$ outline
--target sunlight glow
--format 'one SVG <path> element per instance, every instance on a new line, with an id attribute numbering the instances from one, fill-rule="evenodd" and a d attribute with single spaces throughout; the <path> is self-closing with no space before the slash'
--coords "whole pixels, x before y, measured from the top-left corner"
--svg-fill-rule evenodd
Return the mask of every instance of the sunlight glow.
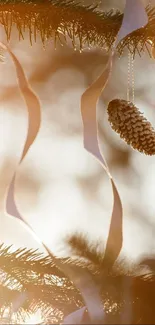
<path id="1" fill-rule="evenodd" d="M 33 324 L 31 325 L 35 324 L 34 325 L 40 324 L 44 321 L 43 320 L 41 316 L 41 312 L 39 309 L 37 312 L 32 315 L 26 317 L 24 324 Z"/>

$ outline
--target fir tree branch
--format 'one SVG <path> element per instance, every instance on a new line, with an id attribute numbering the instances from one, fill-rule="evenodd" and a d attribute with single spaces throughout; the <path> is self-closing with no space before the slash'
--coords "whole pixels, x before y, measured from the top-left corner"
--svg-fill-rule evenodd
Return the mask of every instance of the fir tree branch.
<path id="1" fill-rule="evenodd" d="M 77 3 L 73 0 L 65 0 L 61 1 L 57 0 L 36 0 L 32 1 L 28 0 L 0 0 L 0 22 L 4 27 L 8 41 L 10 38 L 13 24 L 15 24 L 19 34 L 19 39 L 24 39 L 24 34 L 25 30 L 29 31 L 30 44 L 37 40 L 37 35 L 39 34 L 43 43 L 47 40 L 53 39 L 56 45 L 58 40 L 62 43 L 66 42 L 68 36 L 72 41 L 73 47 L 82 50 L 84 46 L 91 47 L 99 47 L 106 50 L 108 52 L 111 48 L 115 40 L 117 34 L 122 22 L 123 16 L 121 12 L 112 10 L 108 12 L 102 12 L 97 9 L 97 6 L 83 6 Z M 154 27 L 155 21 L 155 8 L 148 7 L 146 8 L 149 18 L 149 22 L 147 26 L 136 31 L 127 37 L 118 45 L 117 50 L 120 56 L 126 48 L 135 55 L 137 52 L 140 56 L 144 51 L 149 51 L 148 42 L 155 44 L 155 31 Z"/>
<path id="2" fill-rule="evenodd" d="M 0 250 L 0 317 L 2 317 L 4 310 L 14 305 L 14 302 L 20 302 L 21 296 L 26 293 L 26 298 L 15 312 L 17 318 L 26 313 L 33 313 L 40 308 L 45 318 L 50 323 L 56 324 L 62 321 L 63 317 L 79 308 L 83 306 L 82 298 L 80 294 L 75 288 L 73 284 L 61 273 L 56 274 L 57 267 L 54 264 L 51 256 L 45 258 L 33 250 L 20 249 L 15 252 L 11 252 L 9 247 L 5 247 L 1 245 Z M 128 296 L 126 296 L 126 287 L 131 289 L 131 299 L 130 303 L 133 304 L 133 317 L 132 324 L 137 323 L 141 317 L 139 324 L 149 323 L 154 324 L 155 318 L 154 314 L 155 286 L 155 275 L 152 271 L 152 264 L 154 265 L 153 256 L 152 258 L 150 274 L 138 275 L 134 269 L 132 273 L 127 272 L 127 265 L 126 268 L 119 262 L 119 267 L 108 274 L 104 274 L 103 265 L 101 269 L 102 260 L 98 254 L 95 258 L 95 247 L 90 247 L 88 243 L 82 238 L 81 243 L 78 243 L 79 234 L 76 239 L 69 240 L 75 248 L 75 252 L 83 257 L 83 247 L 85 247 L 84 257 L 92 260 L 92 275 L 96 280 L 101 289 L 104 308 L 106 312 L 106 323 L 120 323 L 120 316 L 125 305 L 129 306 Z M 150 260 L 144 259 L 141 264 L 150 265 Z M 20 281 L 17 280 L 19 273 L 21 273 Z M 80 267 L 87 267 L 86 262 Z M 42 274 L 42 278 L 40 278 L 40 269 Z M 77 260 L 71 262 L 77 264 Z M 66 263 L 71 261 L 63 260 Z M 90 265 L 88 267 L 90 271 Z M 52 273 L 54 270 L 54 276 Z M 131 283 L 129 287 L 128 283 Z M 109 314 L 109 308 L 111 311 Z"/>
<path id="3" fill-rule="evenodd" d="M 16 301 L 23 293 L 27 294 L 25 300 L 16 312 L 17 316 L 22 314 L 23 312 L 30 313 L 36 312 L 36 310 L 41 309 L 43 314 L 50 317 L 52 320 L 55 315 L 58 321 L 62 320 L 62 316 L 76 309 L 83 305 L 82 298 L 73 285 L 65 276 L 54 264 L 51 256 L 47 257 L 44 257 L 36 251 L 23 249 L 19 249 L 16 251 L 11 252 L 10 247 L 5 247 L 1 244 L 0 249 L 0 309 L 11 307 L 14 301 Z"/>
<path id="4" fill-rule="evenodd" d="M 24 270 L 24 269 L 28 271 L 31 270 L 31 271 L 41 275 L 42 273 L 45 274 L 52 274 L 59 277 L 63 277 L 64 276 L 62 272 L 55 266 L 50 256 L 45 257 L 36 250 L 19 249 L 13 252 L 11 252 L 11 247 L 7 247 L 2 244 L 0 246 L 0 263 L 1 267 L 3 264 L 3 270 L 7 272 L 7 268 L 11 268 L 14 269 L 14 267 L 18 267 L 19 269 Z"/>
<path id="5" fill-rule="evenodd" d="M 94 245 L 90 245 L 86 237 L 80 234 L 75 234 L 68 238 L 67 239 L 67 244 L 71 247 L 74 254 L 85 259 L 91 263 L 91 264 L 98 265 L 102 264 L 104 255 L 104 253 L 100 252 L 99 247 L 99 243 L 97 243 Z"/>

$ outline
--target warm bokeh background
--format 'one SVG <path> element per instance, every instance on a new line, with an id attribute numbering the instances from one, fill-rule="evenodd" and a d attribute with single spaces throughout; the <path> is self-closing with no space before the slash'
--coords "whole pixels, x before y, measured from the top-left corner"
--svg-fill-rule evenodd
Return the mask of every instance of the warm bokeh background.
<path id="1" fill-rule="evenodd" d="M 18 42 L 17 30 L 13 29 L 10 44 L 11 48 L 20 60 L 29 79 L 31 85 L 40 98 L 42 109 L 42 125 L 39 135 L 24 161 L 19 169 L 16 185 L 16 195 L 17 203 L 21 213 L 55 254 L 66 255 L 71 254 L 64 242 L 66 235 L 77 232 L 83 232 L 91 242 L 100 239 L 102 248 L 107 238 L 112 206 L 112 194 L 110 182 L 101 167 L 96 160 L 84 151 L 82 140 L 82 124 L 80 112 L 80 98 L 85 89 L 90 85 L 101 72 L 107 59 L 106 53 L 100 49 L 86 49 L 82 54 L 73 51 L 70 42 L 65 46 L 58 45 L 55 51 L 53 41 L 48 41 L 44 50 L 39 39 L 37 43 L 30 47 L 28 34 L 25 34 L 25 41 Z M 116 57 L 112 75 L 109 83 L 98 104 L 98 115 L 100 126 L 100 136 L 102 148 L 120 193 L 124 209 L 124 242 L 122 254 L 129 258 L 139 258 L 144 254 L 151 254 L 155 252 L 154 232 L 155 222 L 155 157 L 147 157 L 134 151 L 129 147 L 112 131 L 107 119 L 106 108 L 109 101 L 115 98 L 126 98 L 128 74 L 128 54 L 126 51 L 120 60 Z M 1 153 L 0 168 L 0 199 L 2 204 L 5 189 L 10 181 L 20 156 L 26 132 L 27 119 L 25 105 L 20 95 L 17 85 L 14 67 L 8 55 L 6 55 L 6 64 L 0 65 L 0 149 Z M 137 56 L 134 63 L 135 83 L 135 102 L 155 126 L 155 96 L 154 92 L 155 72 L 155 60 L 149 58 L 147 53 L 140 58 Z M 7 244 L 13 244 L 17 247 L 21 246 L 34 247 L 41 247 L 24 228 L 13 221 L 10 228 L 9 216 L 1 217 L 1 239 Z M 120 8 L 124 5 L 124 1 L 103 1 L 101 6 L 110 8 L 115 7 Z M 0 34 L 0 39 L 5 41 L 5 34 L 1 27 Z"/>

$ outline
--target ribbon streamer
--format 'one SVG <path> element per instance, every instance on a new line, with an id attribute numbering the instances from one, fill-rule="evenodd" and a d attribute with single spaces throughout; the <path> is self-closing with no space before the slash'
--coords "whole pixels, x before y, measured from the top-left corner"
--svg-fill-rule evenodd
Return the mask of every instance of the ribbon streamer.
<path id="1" fill-rule="evenodd" d="M 88 306 L 91 311 L 90 313 L 95 324 L 95 319 L 98 319 L 98 323 L 104 316 L 103 310 L 99 296 L 99 291 L 90 275 L 86 270 L 75 267 L 71 265 L 63 264 L 58 260 L 60 259 L 55 258 L 47 246 L 42 241 L 42 244 L 46 250 L 49 255 L 51 255 L 53 260 L 58 267 L 64 272 L 80 291 L 84 299 L 86 306 Z M 9 48 L 9 47 L 1 43 L 0 42 L 0 46 L 4 49 L 8 51 L 12 58 L 16 68 L 17 77 L 20 90 L 25 100 L 28 112 L 28 131 L 27 138 L 25 143 L 23 153 L 20 162 L 21 163 L 37 135 L 40 127 L 41 115 L 40 103 L 37 97 L 31 89 L 29 85 L 25 75 L 22 67 L 16 57 Z M 16 171 L 10 185 L 6 201 L 6 208 L 7 212 L 17 218 L 21 219 L 23 221 L 23 226 L 28 226 L 29 231 L 31 231 L 34 236 L 40 244 L 41 241 L 36 234 L 29 224 L 23 218 L 19 212 L 16 205 L 14 195 L 15 191 L 14 190 Z M 95 297 L 96 301 L 96 305 L 92 304 L 92 300 L 89 296 L 88 291 L 91 295 L 91 297 Z M 33 126 L 33 121 L 35 118 L 35 129 Z M 20 301 L 19 304 L 20 307 Z"/>
<path id="2" fill-rule="evenodd" d="M 84 146 L 87 151 L 94 155 L 95 158 L 97 158 L 103 167 L 110 179 L 112 186 L 114 200 L 113 209 L 110 228 L 104 258 L 109 259 L 112 265 L 118 256 L 122 247 L 123 236 L 122 235 L 122 225 L 123 217 L 121 200 L 115 184 L 110 173 L 108 166 L 103 155 L 100 150 L 99 145 L 98 139 L 97 120 L 96 105 L 100 95 L 106 86 L 111 73 L 114 55 L 116 47 L 121 40 L 132 32 L 144 26 L 148 23 L 148 18 L 144 7 L 141 0 L 127 0 L 126 3 L 123 21 L 119 32 L 113 49 L 106 67 L 100 77 L 86 90 L 82 96 L 81 103 L 81 112 L 83 121 L 84 133 Z"/>
<path id="3" fill-rule="evenodd" d="M 119 254 L 122 247 L 122 206 L 120 198 L 116 187 L 111 175 L 107 164 L 100 150 L 98 140 L 98 136 L 96 111 L 96 107 L 97 101 L 102 92 L 106 85 L 111 72 L 112 66 L 112 55 L 110 58 L 105 69 L 99 78 L 93 84 L 93 85 L 88 88 L 82 96 L 81 101 L 81 112 L 83 121 L 84 131 L 84 145 L 85 149 L 89 151 L 93 156 L 98 159 L 101 164 L 108 175 L 110 179 L 112 185 L 114 200 L 114 202 L 111 225 L 109 233 L 109 240 L 107 241 L 107 245 L 105 253 L 105 257 L 109 258 L 112 253 L 113 255 L 113 259 L 111 259 L 111 264 L 115 261 Z M 117 229 L 115 226 L 117 223 Z"/>
<path id="4" fill-rule="evenodd" d="M 126 0 L 126 5 L 125 7 L 123 20 L 122 25 L 118 33 L 116 42 L 115 47 L 116 47 L 121 40 L 134 31 L 143 27 L 148 24 L 148 16 L 147 14 L 142 0 Z"/>
<path id="5" fill-rule="evenodd" d="M 92 324 L 103 324 L 105 316 L 103 307 L 102 302 L 100 296 L 100 289 L 96 284 L 89 273 L 88 270 L 77 266 L 65 264 L 58 264 L 63 271 L 71 280 L 82 295 L 84 301 L 88 312 Z M 75 322 L 74 324 L 80 324 L 79 321 L 79 315 L 81 315 L 80 310 L 77 310 L 77 314 L 74 311 L 74 316 Z M 68 319 L 68 323 L 67 324 L 73 324 L 72 313 L 67 318 Z M 86 309 L 84 310 L 83 308 L 83 315 L 81 316 L 84 316 L 84 312 Z M 65 323 L 62 324 L 66 324 L 66 317 L 65 319 Z M 76 316 L 77 315 L 77 319 L 75 318 Z"/>
<path id="6" fill-rule="evenodd" d="M 39 100 L 30 86 L 25 75 L 22 67 L 18 60 L 11 50 L 10 50 L 8 46 L 0 42 L 0 45 L 3 49 L 8 51 L 15 65 L 18 82 L 19 88 L 24 99 L 26 104 L 28 115 L 28 131 L 27 136 L 22 155 L 20 162 L 21 163 L 28 151 L 30 147 L 33 143 L 37 135 L 40 128 L 41 120 L 41 109 Z M 15 189 L 14 191 L 15 183 L 16 171 L 15 173 L 9 188 L 6 203 L 6 212 L 18 218 L 23 219 L 19 213 L 19 212 L 16 206 L 14 197 Z"/>
<path id="7" fill-rule="evenodd" d="M 132 32 L 144 26 L 148 23 L 148 18 L 143 5 L 140 0 L 126 0 L 126 4 L 124 16 L 123 21 L 108 62 L 106 67 L 100 77 L 86 90 L 82 96 L 81 101 L 81 113 L 83 122 L 84 134 L 84 146 L 86 150 L 92 154 L 99 161 L 109 177 L 112 185 L 113 195 L 113 201 L 114 199 L 111 221 L 108 238 L 105 251 L 104 258 L 105 265 L 111 267 L 115 262 L 120 253 L 122 247 L 123 239 L 122 229 L 123 217 L 122 205 L 120 197 L 115 184 L 110 173 L 108 166 L 104 157 L 100 150 L 98 138 L 97 119 L 96 105 L 100 95 L 105 88 L 109 79 L 112 68 L 114 54 L 117 46 L 122 39 Z"/>
<path id="8" fill-rule="evenodd" d="M 63 324 L 63 325 L 72 324 L 81 324 L 83 318 L 86 310 L 86 307 L 84 307 L 70 314 L 64 319 Z"/>

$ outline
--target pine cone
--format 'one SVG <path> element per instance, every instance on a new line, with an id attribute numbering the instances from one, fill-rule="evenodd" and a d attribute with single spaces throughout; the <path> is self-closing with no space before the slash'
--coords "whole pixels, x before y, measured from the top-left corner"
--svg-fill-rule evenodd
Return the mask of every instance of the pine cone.
<path id="1" fill-rule="evenodd" d="M 118 99 L 114 99 L 109 103 L 108 108 L 109 121 L 113 130 L 120 134 L 120 137 L 124 139 L 126 143 L 130 145 L 135 149 L 147 155 L 155 155 L 155 131 L 152 126 L 150 122 L 148 121 L 134 104 L 125 100 Z"/>

